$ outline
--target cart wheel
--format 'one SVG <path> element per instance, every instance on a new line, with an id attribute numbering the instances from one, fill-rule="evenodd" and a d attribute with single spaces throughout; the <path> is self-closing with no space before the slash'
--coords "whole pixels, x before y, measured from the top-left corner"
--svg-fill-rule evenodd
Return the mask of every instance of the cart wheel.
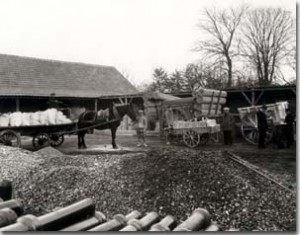
<path id="1" fill-rule="evenodd" d="M 257 146 L 259 137 L 259 132 L 257 126 L 257 120 L 256 113 L 249 113 L 242 119 L 241 128 L 241 132 L 244 139 L 248 142 Z M 268 143 L 271 141 L 273 133 L 273 126 L 270 126 L 266 134 L 266 143 Z"/>
<path id="2" fill-rule="evenodd" d="M 32 143 L 34 148 L 37 149 L 44 147 L 49 145 L 49 142 L 50 138 L 48 134 L 46 133 L 40 133 L 36 135 L 33 138 Z"/>
<path id="3" fill-rule="evenodd" d="M 206 145 L 209 141 L 210 139 L 210 135 L 208 133 L 204 133 L 200 135 L 200 141 L 199 145 L 202 146 Z"/>
<path id="4" fill-rule="evenodd" d="M 187 130 L 189 131 L 184 132 L 183 136 L 183 140 L 186 146 L 191 147 L 189 148 L 194 148 L 199 145 L 200 141 L 200 137 L 199 133 L 195 132 L 197 131 L 191 130 Z"/>
<path id="5" fill-rule="evenodd" d="M 0 144 L 6 145 L 7 146 L 20 147 L 21 145 L 21 141 L 20 137 L 18 133 L 12 130 L 5 130 L 0 133 Z"/>
<path id="6" fill-rule="evenodd" d="M 50 144 L 52 147 L 56 147 L 61 145 L 62 143 L 63 145 L 64 139 L 64 135 L 50 135 Z"/>

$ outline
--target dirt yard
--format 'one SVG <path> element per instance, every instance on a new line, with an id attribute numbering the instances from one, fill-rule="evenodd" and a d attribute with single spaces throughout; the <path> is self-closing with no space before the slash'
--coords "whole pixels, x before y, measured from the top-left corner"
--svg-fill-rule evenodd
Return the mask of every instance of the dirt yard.
<path id="1" fill-rule="evenodd" d="M 211 144 L 205 147 L 193 150 L 180 146 L 168 146 L 156 137 L 148 138 L 149 148 L 135 148 L 136 143 L 134 137 L 128 136 L 119 136 L 117 140 L 121 149 L 117 151 L 111 151 L 109 136 L 89 135 L 87 139 L 88 151 L 76 149 L 76 137 L 69 137 L 59 151 L 69 155 L 61 156 L 44 156 L 42 163 L 38 163 L 26 176 L 15 181 L 16 190 L 15 196 L 27 202 L 27 213 L 41 214 L 50 211 L 59 206 L 64 206 L 87 197 L 93 197 L 97 203 L 97 209 L 101 211 L 110 217 L 117 213 L 127 213 L 135 209 L 146 212 L 152 210 L 157 211 L 162 215 L 169 213 L 175 215 L 183 221 L 192 210 L 198 207 L 206 208 L 212 215 L 212 219 L 216 221 L 224 230 L 233 227 L 246 231 L 257 229 L 267 231 L 290 231 L 296 229 L 296 198 L 295 193 L 290 193 L 248 169 L 229 159 L 223 150 L 230 150 L 244 159 L 259 167 L 261 171 L 274 178 L 295 191 L 296 179 L 296 154 L 294 149 L 288 150 L 258 150 L 253 146 L 243 143 L 236 143 L 232 148 L 226 148 L 221 144 Z"/>

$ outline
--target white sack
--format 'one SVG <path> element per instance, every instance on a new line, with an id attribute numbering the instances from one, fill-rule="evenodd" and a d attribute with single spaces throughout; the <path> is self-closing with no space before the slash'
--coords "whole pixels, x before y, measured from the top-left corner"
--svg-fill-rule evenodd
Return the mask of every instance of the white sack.
<path id="1" fill-rule="evenodd" d="M 25 126 L 30 126 L 30 118 L 31 114 L 29 113 L 22 113 L 22 124 L 20 125 Z"/>
<path id="2" fill-rule="evenodd" d="M 65 124 L 73 122 L 69 119 L 67 118 L 66 117 L 61 111 L 58 111 L 56 115 L 56 124 Z"/>
<path id="3" fill-rule="evenodd" d="M 40 122 L 40 112 L 36 112 L 31 114 L 30 115 L 30 125 L 38 125 L 42 124 Z"/>
<path id="4" fill-rule="evenodd" d="M 47 111 L 42 111 L 44 112 L 40 112 L 39 119 L 41 125 L 49 125 L 49 116 Z"/>
<path id="5" fill-rule="evenodd" d="M 2 114 L 0 117 L 0 125 L 1 127 L 5 127 L 9 126 L 10 120 L 10 115 L 8 114 Z"/>
<path id="6" fill-rule="evenodd" d="M 58 111 L 56 109 L 52 108 L 53 109 L 49 109 L 46 111 L 48 114 L 48 121 L 49 125 L 55 125 L 56 123 L 56 119 L 57 113 Z"/>
<path id="7" fill-rule="evenodd" d="M 20 112 L 14 112 L 16 113 L 12 113 L 10 117 L 10 126 L 17 126 L 15 127 L 21 126 L 22 122 L 22 113 Z"/>

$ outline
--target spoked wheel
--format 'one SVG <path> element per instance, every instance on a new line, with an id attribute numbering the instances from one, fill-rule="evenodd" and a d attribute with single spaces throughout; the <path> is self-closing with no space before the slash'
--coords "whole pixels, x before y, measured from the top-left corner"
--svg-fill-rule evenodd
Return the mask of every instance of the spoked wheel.
<path id="1" fill-rule="evenodd" d="M 257 120 L 256 113 L 248 113 L 243 119 L 241 125 L 241 131 L 242 135 L 246 141 L 252 144 L 256 145 L 258 144 L 259 136 L 259 132 L 257 126 Z M 271 141 L 273 133 L 273 126 L 269 126 L 269 128 L 266 133 L 266 141 L 264 142 L 268 143 Z"/>
<path id="2" fill-rule="evenodd" d="M 41 148 L 49 145 L 49 142 L 50 138 L 48 134 L 46 133 L 40 133 L 36 135 L 33 138 L 32 142 L 33 146 L 35 149 L 39 149 Z"/>
<path id="3" fill-rule="evenodd" d="M 195 132 L 197 131 L 191 130 L 186 130 L 188 131 L 184 132 L 183 136 L 183 140 L 186 146 L 191 147 L 189 148 L 194 148 L 198 146 L 200 142 L 200 137 L 199 133 Z"/>
<path id="4" fill-rule="evenodd" d="M 5 130 L 0 133 L 0 144 L 6 145 L 7 146 L 20 147 L 21 145 L 21 141 L 20 137 L 18 133 L 12 130 Z"/>
<path id="5" fill-rule="evenodd" d="M 64 135 L 50 135 L 50 144 L 52 147 L 56 147 L 61 145 L 64 141 Z"/>
<path id="6" fill-rule="evenodd" d="M 204 133 L 200 135 L 200 141 L 199 145 L 202 146 L 206 145 L 209 141 L 210 139 L 210 135 L 208 133 Z"/>

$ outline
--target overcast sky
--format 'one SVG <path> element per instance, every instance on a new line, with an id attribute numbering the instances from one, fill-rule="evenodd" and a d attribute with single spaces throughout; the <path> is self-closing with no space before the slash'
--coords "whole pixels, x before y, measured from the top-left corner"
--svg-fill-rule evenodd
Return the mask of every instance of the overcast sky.
<path id="1" fill-rule="evenodd" d="M 181 68 L 197 59 L 199 55 L 191 50 L 195 42 L 201 35 L 197 29 L 196 25 L 199 18 L 199 14 L 204 7 L 209 6 L 225 7 L 240 4 L 242 0 L 25 0 L 0 0 L 0 53 L 59 60 L 80 62 L 114 66 L 121 72 L 126 72 L 137 85 L 151 80 L 154 68 L 160 66 L 171 72 L 177 68 Z M 253 6 L 279 6 L 295 12 L 296 2 L 292 0 L 253 0 L 244 2 L 249 3 Z"/>

